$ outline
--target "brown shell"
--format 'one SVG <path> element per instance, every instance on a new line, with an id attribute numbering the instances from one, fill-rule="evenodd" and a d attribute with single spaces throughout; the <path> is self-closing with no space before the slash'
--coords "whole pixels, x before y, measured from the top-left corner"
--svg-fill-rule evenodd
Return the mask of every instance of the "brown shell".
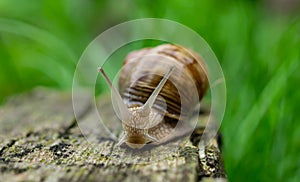
<path id="1" fill-rule="evenodd" d="M 204 61 L 194 52 L 178 45 L 168 44 L 164 44 L 153 48 L 147 48 L 129 53 L 125 60 L 119 79 L 119 91 L 125 103 L 129 107 L 134 107 L 143 105 L 159 83 L 165 73 L 169 70 L 171 66 L 175 66 L 175 68 L 169 79 L 164 86 L 159 94 L 161 96 L 165 99 L 167 105 L 167 109 L 161 108 L 161 99 L 159 98 L 156 100 L 153 107 L 158 111 L 164 112 L 166 119 L 178 120 L 181 112 L 181 117 L 187 117 L 199 102 L 199 101 L 204 95 L 208 87 L 208 81 Z M 192 86 L 197 89 L 198 94 L 198 98 L 192 93 L 190 87 Z"/>

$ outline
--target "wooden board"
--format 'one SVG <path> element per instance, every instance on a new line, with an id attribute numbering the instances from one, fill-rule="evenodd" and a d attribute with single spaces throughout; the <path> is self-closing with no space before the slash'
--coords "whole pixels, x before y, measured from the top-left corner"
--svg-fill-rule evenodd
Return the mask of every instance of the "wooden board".
<path id="1" fill-rule="evenodd" d="M 206 142 L 206 146 L 200 139 L 203 129 L 201 128 L 196 129 L 192 136 L 184 140 L 174 141 L 169 144 L 143 150 L 131 150 L 125 147 L 119 147 L 115 145 L 115 141 L 103 134 L 91 134 L 91 137 L 87 139 L 82 133 L 78 126 L 73 113 L 71 93 L 38 88 L 29 93 L 13 97 L 0 107 L 0 181 L 131 181 L 226 181 L 226 175 L 224 171 L 219 145 L 216 138 Z M 94 123 L 96 117 L 90 106 L 90 98 L 82 94 L 80 101 L 82 109 L 79 114 L 82 119 L 80 121 L 93 128 L 89 123 Z"/>

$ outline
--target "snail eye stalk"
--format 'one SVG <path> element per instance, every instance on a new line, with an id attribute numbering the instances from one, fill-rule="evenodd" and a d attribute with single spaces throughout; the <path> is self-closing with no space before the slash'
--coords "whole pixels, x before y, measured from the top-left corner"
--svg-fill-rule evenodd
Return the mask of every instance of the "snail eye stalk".
<path id="1" fill-rule="evenodd" d="M 111 80 L 108 77 L 104 71 L 100 66 L 98 69 L 98 70 L 103 76 L 105 79 L 107 83 L 110 87 L 112 91 L 113 97 L 117 103 L 118 108 L 120 116 L 122 121 L 130 121 L 131 117 L 130 111 L 129 111 L 127 107 L 124 103 L 122 99 L 120 94 L 119 93 L 112 84 Z"/>
<path id="2" fill-rule="evenodd" d="M 142 109 L 142 111 L 148 113 L 146 112 L 150 112 L 150 110 L 154 103 L 157 98 L 158 95 L 163 87 L 170 76 L 174 69 L 174 66 L 172 66 L 169 70 L 164 76 L 163 78 L 155 89 L 152 93 L 151 95 L 143 106 Z"/>

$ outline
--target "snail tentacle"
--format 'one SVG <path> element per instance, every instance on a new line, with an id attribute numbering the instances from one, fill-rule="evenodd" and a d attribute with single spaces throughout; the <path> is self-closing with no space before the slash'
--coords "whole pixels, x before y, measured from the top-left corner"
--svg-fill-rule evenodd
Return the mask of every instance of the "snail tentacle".
<path id="1" fill-rule="evenodd" d="M 143 106 L 142 109 L 145 113 L 145 111 L 149 113 L 151 108 L 153 105 L 159 93 L 163 87 L 170 76 L 173 70 L 174 70 L 174 66 L 173 65 L 165 75 L 158 85 L 152 93 L 151 95 Z"/>
<path id="2" fill-rule="evenodd" d="M 151 141 L 153 141 L 157 143 L 161 143 L 160 142 L 156 137 L 152 136 L 147 133 L 145 136 L 145 137 Z"/>
<path id="3" fill-rule="evenodd" d="M 100 66 L 98 69 L 99 71 L 103 76 L 110 87 L 112 91 L 113 95 L 114 98 L 117 103 L 118 108 L 119 110 L 120 116 L 122 121 L 129 121 L 131 118 L 131 114 L 128 109 L 126 105 L 124 103 L 122 99 L 120 94 L 119 93 L 115 88 L 110 80 L 104 71 Z"/>
<path id="4" fill-rule="evenodd" d="M 126 131 L 122 132 L 118 142 L 116 145 L 119 146 L 126 142 L 128 136 L 126 132 L 124 132 Z"/>
<path id="5" fill-rule="evenodd" d="M 164 76 L 158 85 L 152 93 L 151 95 L 146 102 L 142 107 L 141 110 L 143 113 L 147 113 L 149 115 L 151 111 L 151 109 L 161 90 L 170 76 L 174 69 L 174 66 L 172 66 L 169 70 Z M 157 122 L 149 121 L 148 124 L 147 128 L 149 128 L 153 127 L 156 123 Z M 152 140 L 155 141 L 159 141 L 156 138 L 152 137 L 149 134 L 147 137 Z M 158 143 L 160 142 L 156 142 Z"/>

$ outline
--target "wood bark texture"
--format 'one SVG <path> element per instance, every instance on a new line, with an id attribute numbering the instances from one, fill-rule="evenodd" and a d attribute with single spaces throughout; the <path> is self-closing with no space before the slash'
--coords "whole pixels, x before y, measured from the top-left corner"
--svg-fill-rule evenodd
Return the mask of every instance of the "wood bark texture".
<path id="1" fill-rule="evenodd" d="M 37 88 L 30 92 L 10 98 L 0 107 L 0 181 L 131 181 L 201 181 L 226 181 L 226 176 L 222 162 L 218 136 L 208 141 L 199 140 L 204 132 L 202 127 L 196 128 L 193 134 L 186 140 L 175 141 L 170 144 L 142 150 L 134 151 L 124 147 L 116 146 L 116 142 L 102 132 L 92 132 L 88 138 L 81 131 L 81 127 L 87 127 L 86 131 L 95 129 L 94 125 L 97 117 L 92 110 L 91 98 L 83 94 L 77 101 L 81 103 L 79 113 L 76 113 L 83 124 L 78 124 L 74 116 L 71 93 L 51 90 L 43 88 Z M 103 107 L 103 112 L 111 112 L 110 107 L 100 100 L 99 108 Z M 120 128 L 115 128 L 114 132 L 120 132 Z M 114 119 L 107 117 L 105 121 Z"/>

